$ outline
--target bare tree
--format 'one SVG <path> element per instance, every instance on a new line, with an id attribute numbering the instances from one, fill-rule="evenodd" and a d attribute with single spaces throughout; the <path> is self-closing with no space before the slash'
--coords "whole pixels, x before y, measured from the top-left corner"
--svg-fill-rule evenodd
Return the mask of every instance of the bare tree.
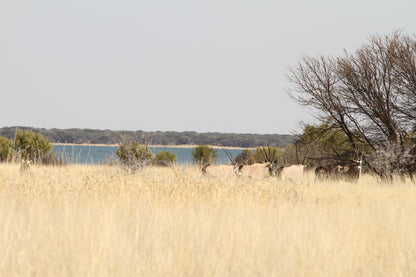
<path id="1" fill-rule="evenodd" d="M 395 89 L 400 92 L 395 108 L 400 111 L 401 119 L 408 123 L 410 125 L 414 124 L 416 116 L 416 43 L 415 38 L 405 37 L 398 41 L 399 45 L 399 50 L 394 55 L 396 65 L 394 71 L 395 77 L 401 81 L 395 84 L 396 88 Z"/>
<path id="2" fill-rule="evenodd" d="M 394 173 L 408 171 L 414 164 L 414 158 L 398 159 L 410 152 L 409 147 L 403 142 L 416 124 L 416 70 L 415 56 L 416 52 L 416 40 L 397 31 L 387 36 L 373 36 L 369 38 L 368 42 L 352 53 L 345 52 L 343 56 L 333 57 L 322 57 L 315 58 L 305 57 L 298 62 L 297 66 L 289 68 L 288 78 L 292 84 L 289 92 L 293 99 L 303 105 L 308 105 L 318 111 L 317 118 L 344 132 L 353 148 L 364 154 L 363 158 L 369 168 L 380 177 L 391 180 Z M 378 162 L 373 155 L 367 155 L 360 149 L 359 144 L 364 144 L 371 149 L 373 153 L 388 153 L 393 156 L 389 165 L 380 167 Z"/>

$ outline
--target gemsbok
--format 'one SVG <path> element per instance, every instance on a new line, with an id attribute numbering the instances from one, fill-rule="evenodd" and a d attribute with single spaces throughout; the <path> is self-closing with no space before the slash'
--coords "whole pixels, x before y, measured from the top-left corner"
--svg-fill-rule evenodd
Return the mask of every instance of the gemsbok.
<path id="1" fill-rule="evenodd" d="M 254 163 L 256 164 L 249 165 L 245 165 L 240 169 L 241 173 L 242 176 L 252 178 L 264 178 L 272 175 L 271 170 L 271 164 L 269 163 Z"/>
<path id="2" fill-rule="evenodd" d="M 33 171 L 33 165 L 31 160 L 22 159 L 21 163 L 20 170 L 22 173 L 27 173 L 25 172 L 32 173 Z"/>
<path id="3" fill-rule="evenodd" d="M 333 168 L 332 172 L 332 176 L 338 180 L 343 180 L 349 182 L 357 182 L 359 179 L 361 175 L 362 164 L 362 160 L 354 160 L 351 164 L 344 166 L 337 166 Z"/>
<path id="4" fill-rule="evenodd" d="M 202 173 L 205 175 L 213 177 L 224 177 L 228 178 L 234 176 L 239 176 L 241 175 L 241 171 L 240 171 L 243 166 L 237 163 L 230 151 L 224 148 L 224 151 L 231 162 L 231 165 L 222 164 L 220 165 L 216 165 L 208 164 L 202 167 Z"/>
<path id="5" fill-rule="evenodd" d="M 268 146 L 267 151 L 264 147 L 260 147 L 263 153 L 263 155 L 265 162 L 263 163 L 255 163 L 251 165 L 244 165 L 241 169 L 241 174 L 243 177 L 256 178 L 263 178 L 275 175 L 275 174 L 277 170 L 277 162 L 275 159 L 275 153 L 270 146 Z"/>
<path id="6" fill-rule="evenodd" d="M 202 169 L 203 174 L 213 177 L 229 177 L 242 175 L 240 170 L 242 166 L 243 165 L 224 165 L 226 164 L 218 165 L 213 165 L 207 164 L 209 165 L 205 165 Z"/>
<path id="7" fill-rule="evenodd" d="M 353 162 L 347 165 L 334 165 L 326 167 L 318 166 L 315 170 L 315 181 L 321 181 L 329 179 L 337 180 L 341 180 L 349 182 L 357 182 L 361 175 L 362 161 L 360 160 L 354 160 Z"/>
<path id="8" fill-rule="evenodd" d="M 287 180 L 294 181 L 298 181 L 302 178 L 304 169 L 307 166 L 300 164 L 296 165 L 293 165 L 285 167 L 280 167 L 277 171 L 277 176 L 283 181 L 289 181 Z"/>
<path id="9" fill-rule="evenodd" d="M 330 177 L 330 173 L 331 171 L 329 167 L 319 166 L 315 169 L 315 181 L 324 181 L 329 179 Z"/>

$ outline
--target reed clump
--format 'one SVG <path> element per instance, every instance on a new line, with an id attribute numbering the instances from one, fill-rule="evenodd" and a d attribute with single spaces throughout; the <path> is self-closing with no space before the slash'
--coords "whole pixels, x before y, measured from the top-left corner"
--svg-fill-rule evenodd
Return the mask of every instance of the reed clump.
<path id="1" fill-rule="evenodd" d="M 111 275 L 164 276 L 342 276 L 360 275 L 411 276 L 416 275 L 416 188 L 411 182 L 389 185 L 379 184 L 371 176 L 365 176 L 356 184 L 341 182 L 315 183 L 313 176 L 307 176 L 298 183 L 282 183 L 274 178 L 258 180 L 240 178 L 218 179 L 204 177 L 196 167 L 149 167 L 137 174 L 129 174 L 117 167 L 103 166 L 72 165 L 63 167 L 35 166 L 30 173 L 20 172 L 18 164 L 0 164 L 0 264 L 0 276 L 107 276 Z"/>

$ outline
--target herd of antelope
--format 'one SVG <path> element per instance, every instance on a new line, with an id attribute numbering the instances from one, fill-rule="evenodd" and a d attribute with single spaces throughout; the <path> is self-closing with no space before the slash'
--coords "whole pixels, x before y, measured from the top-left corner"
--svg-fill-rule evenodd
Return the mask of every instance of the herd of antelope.
<path id="1" fill-rule="evenodd" d="M 213 165 L 209 164 L 202 167 L 202 173 L 208 176 L 217 177 L 224 177 L 241 176 L 258 179 L 272 176 L 276 176 L 283 181 L 291 181 L 295 182 L 300 180 L 303 176 L 305 165 L 300 164 L 287 166 L 278 166 L 277 162 L 273 161 L 264 149 L 262 148 L 266 162 L 262 163 L 255 163 L 251 165 L 243 165 L 239 163 L 234 159 L 229 150 L 225 149 L 224 150 L 231 162 L 231 165 Z M 361 160 L 355 160 L 347 165 L 319 166 L 315 169 L 315 181 L 336 180 L 341 180 L 349 182 L 357 182 L 360 177 L 362 164 Z"/>
<path id="2" fill-rule="evenodd" d="M 362 164 L 362 160 L 355 160 L 348 165 L 336 165 L 324 167 L 325 166 L 318 166 L 315 170 L 315 181 L 322 181 L 330 179 L 338 179 L 350 182 L 357 182 L 361 174 Z"/>
<path id="3" fill-rule="evenodd" d="M 244 165 L 237 162 L 234 158 L 229 150 L 225 149 L 224 150 L 231 162 L 230 165 L 223 164 L 219 165 L 213 165 L 209 164 L 202 167 L 202 173 L 205 175 L 215 177 L 225 177 L 242 176 L 255 179 L 259 179 L 272 176 L 276 176 L 283 181 L 298 181 L 302 178 L 305 166 L 301 164 L 286 166 L 278 166 L 278 163 L 271 158 L 270 152 L 261 147 L 266 162 L 262 163 L 255 163 L 251 165 Z M 362 161 L 360 160 L 355 160 L 347 165 L 317 166 L 314 171 L 315 175 L 315 181 L 337 180 L 341 180 L 349 182 L 357 182 L 361 175 Z M 20 168 L 21 172 L 28 172 L 32 173 L 33 169 L 32 161 L 26 159 L 22 159 Z"/>

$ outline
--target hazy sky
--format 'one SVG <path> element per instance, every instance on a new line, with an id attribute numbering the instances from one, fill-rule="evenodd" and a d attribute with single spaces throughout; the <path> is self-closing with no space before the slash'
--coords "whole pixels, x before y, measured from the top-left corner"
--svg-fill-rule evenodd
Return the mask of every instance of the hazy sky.
<path id="1" fill-rule="evenodd" d="M 312 0 L 273 1 L 182 0 L 123 1 L 61 0 L 38 1 L 0 0 L 0 127 L 19 125 L 49 128 L 86 128 L 119 130 L 224 132 L 245 133 L 291 133 L 299 128 L 298 121 L 312 122 L 312 115 L 289 98 L 285 89 L 290 85 L 284 76 L 288 66 L 293 65 L 304 55 L 338 55 L 345 49 L 352 51 L 364 43 L 370 34 L 387 34 L 401 28 L 406 34 L 416 34 L 416 0 L 352 0 L 348 1 Z"/>

